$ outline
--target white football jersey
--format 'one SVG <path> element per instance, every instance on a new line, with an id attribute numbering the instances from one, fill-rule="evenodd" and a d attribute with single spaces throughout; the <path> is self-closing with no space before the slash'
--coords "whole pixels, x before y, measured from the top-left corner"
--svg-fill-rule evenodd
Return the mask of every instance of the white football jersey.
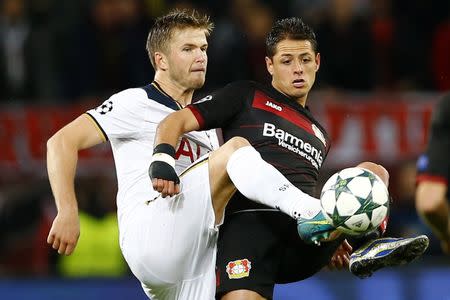
<path id="1" fill-rule="evenodd" d="M 119 225 L 124 214 L 131 210 L 139 203 L 154 199 L 159 194 L 153 190 L 148 173 L 148 169 L 153 153 L 155 133 L 159 122 L 172 112 L 179 109 L 177 104 L 174 100 L 157 89 L 154 85 L 150 84 L 142 88 L 127 89 L 112 96 L 96 109 L 91 109 L 87 113 L 95 122 L 105 139 L 110 141 L 114 158 L 118 183 L 117 202 Z M 218 147 L 218 140 L 215 130 L 192 132 L 184 136 L 176 147 L 176 163 L 175 168 L 178 175 L 195 160 Z"/>

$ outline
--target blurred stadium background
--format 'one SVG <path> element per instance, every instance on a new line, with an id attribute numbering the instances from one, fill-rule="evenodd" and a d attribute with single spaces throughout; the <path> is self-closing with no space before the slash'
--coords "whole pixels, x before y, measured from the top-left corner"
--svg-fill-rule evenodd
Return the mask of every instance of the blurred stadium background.
<path id="1" fill-rule="evenodd" d="M 333 147 L 325 166 L 322 181 L 336 170 L 364 160 L 372 160 L 384 164 L 391 173 L 390 191 L 394 199 L 388 231 L 389 236 L 410 236 L 429 232 L 417 216 L 414 208 L 415 162 L 426 144 L 431 112 L 438 97 L 450 89 L 450 2 L 446 0 L 292 0 L 280 1 L 258 0 L 202 1 L 136 0 L 0 0 L 0 242 L 0 299 L 145 299 L 138 282 L 130 273 L 119 252 L 115 208 L 116 181 L 111 153 L 107 145 L 81 153 L 76 182 L 82 226 L 78 248 L 72 257 L 58 257 L 45 242 L 55 211 L 45 167 L 45 142 L 56 130 L 79 114 L 101 103 L 114 92 L 130 87 L 143 86 L 152 80 L 153 72 L 145 51 L 146 36 L 153 19 L 174 7 L 196 8 L 211 14 L 216 25 L 210 41 L 207 83 L 198 96 L 239 78 L 269 81 L 264 62 L 264 37 L 275 18 L 300 15 L 316 30 L 323 62 L 309 100 L 311 109 L 327 128 L 333 140 Z M 360 280 L 345 272 L 322 271 L 319 275 L 300 283 L 277 287 L 275 299 L 450 299 L 450 258 L 443 256 L 435 237 L 431 236 L 431 244 L 423 259 L 405 267 L 381 271 L 369 279 Z"/>

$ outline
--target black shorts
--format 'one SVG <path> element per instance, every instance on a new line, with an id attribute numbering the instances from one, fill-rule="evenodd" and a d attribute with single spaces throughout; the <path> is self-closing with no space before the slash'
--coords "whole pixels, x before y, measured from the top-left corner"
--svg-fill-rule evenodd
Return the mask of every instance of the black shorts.
<path id="1" fill-rule="evenodd" d="M 320 246 L 306 244 L 300 238 L 297 232 L 296 221 L 288 216 L 278 211 L 265 210 L 265 211 L 237 212 L 226 217 L 225 222 L 220 229 L 218 244 L 217 269 L 217 299 L 228 292 L 241 289 L 251 290 L 256 292 L 268 299 L 272 299 L 275 283 L 288 283 L 298 281 L 310 277 L 329 263 L 330 259 L 342 240 L 324 243 Z"/>

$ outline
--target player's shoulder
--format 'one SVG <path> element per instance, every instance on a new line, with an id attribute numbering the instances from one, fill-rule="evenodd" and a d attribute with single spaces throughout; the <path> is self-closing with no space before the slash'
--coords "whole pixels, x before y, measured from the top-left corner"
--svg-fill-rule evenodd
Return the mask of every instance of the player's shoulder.
<path id="1" fill-rule="evenodd" d="M 143 87 L 139 87 L 135 88 L 130 88 L 119 92 L 113 95 L 110 99 L 113 103 L 117 103 L 117 105 L 122 107 L 127 110 L 138 110 L 142 113 L 149 110 L 166 110 L 166 106 L 167 107 L 171 108 L 170 105 L 174 101 L 170 101 L 166 99 L 167 97 L 155 93 L 154 97 Z"/>
<path id="2" fill-rule="evenodd" d="M 118 106 L 131 109 L 132 108 L 141 107 L 146 106 L 146 102 L 149 102 L 145 91 L 139 88 L 129 88 L 116 93 L 111 96 L 107 101 L 111 102 L 114 106 Z"/>
<path id="3" fill-rule="evenodd" d="M 129 88 L 112 95 L 111 98 L 115 100 L 116 101 L 120 101 L 135 102 L 144 101 L 148 99 L 147 94 L 142 88 Z"/>
<path id="4" fill-rule="evenodd" d="M 89 111 L 91 113 L 97 112 L 102 115 L 104 115 L 110 112 L 121 113 L 126 113 L 131 111 L 135 113 L 142 110 L 141 109 L 143 106 L 144 100 L 146 97 L 145 92 L 135 88 L 132 88 L 120 91 L 112 95 L 96 108 Z"/>

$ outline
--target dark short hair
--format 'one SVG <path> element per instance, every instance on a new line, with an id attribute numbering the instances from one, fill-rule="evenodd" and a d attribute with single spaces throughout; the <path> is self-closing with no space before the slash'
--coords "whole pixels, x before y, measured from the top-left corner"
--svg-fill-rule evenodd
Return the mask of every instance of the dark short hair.
<path id="1" fill-rule="evenodd" d="M 266 55 L 271 58 L 275 55 L 277 45 L 280 41 L 289 39 L 292 40 L 307 40 L 311 43 L 313 51 L 316 52 L 318 51 L 318 46 L 315 33 L 312 28 L 303 22 L 301 18 L 295 17 L 281 19 L 275 22 L 266 38 Z"/>
<path id="2" fill-rule="evenodd" d="M 167 50 L 169 42 L 175 29 L 183 29 L 188 28 L 201 29 L 205 29 L 205 35 L 209 36 L 214 26 L 208 15 L 199 14 L 196 10 L 189 10 L 185 9 L 183 10 L 174 10 L 163 16 L 156 19 L 154 24 L 150 30 L 147 41 L 146 48 L 151 62 L 156 71 L 156 66 L 154 56 L 155 52 Z"/>

